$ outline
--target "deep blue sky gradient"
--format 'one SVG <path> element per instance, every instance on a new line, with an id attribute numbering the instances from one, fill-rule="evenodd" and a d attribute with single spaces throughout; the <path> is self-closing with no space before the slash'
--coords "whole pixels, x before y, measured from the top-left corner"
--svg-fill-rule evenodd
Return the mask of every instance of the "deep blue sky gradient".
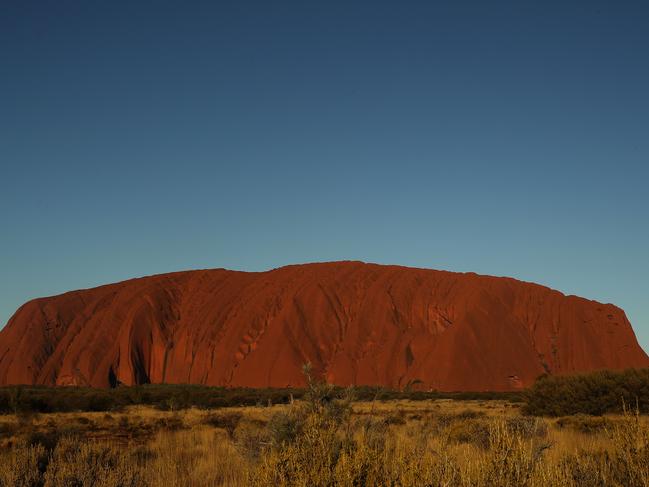
<path id="1" fill-rule="evenodd" d="M 289 263 L 349 259 L 511 276 L 624 307 L 644 348 L 649 349 L 649 8 L 648 2 L 482 1 L 467 2 L 245 2 L 129 2 L 7 1 L 0 3 L 0 327 L 25 300 L 138 276 L 184 269 L 221 267 L 261 271 Z"/>

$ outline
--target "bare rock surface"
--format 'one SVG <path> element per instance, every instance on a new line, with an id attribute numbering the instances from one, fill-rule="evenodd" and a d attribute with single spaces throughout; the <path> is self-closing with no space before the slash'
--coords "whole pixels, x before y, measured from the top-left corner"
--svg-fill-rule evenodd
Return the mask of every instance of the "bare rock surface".
<path id="1" fill-rule="evenodd" d="M 542 286 L 506 278 L 353 262 L 335 262 L 288 266 L 257 274 L 219 269 L 181 272 L 147 277 L 30 301 L 22 306 L 0 333 L 0 385 L 21 384 L 110 386 L 120 383 L 188 383 L 225 386 L 276 387 L 303 385 L 302 364 L 312 362 L 315 371 L 338 385 L 382 385 L 398 389 L 417 380 L 419 388 L 446 391 L 514 390 L 529 386 L 542 373 L 565 374 L 595 370 L 649 367 L 649 358 L 639 345 L 624 312 L 618 307 L 560 293 Z"/>

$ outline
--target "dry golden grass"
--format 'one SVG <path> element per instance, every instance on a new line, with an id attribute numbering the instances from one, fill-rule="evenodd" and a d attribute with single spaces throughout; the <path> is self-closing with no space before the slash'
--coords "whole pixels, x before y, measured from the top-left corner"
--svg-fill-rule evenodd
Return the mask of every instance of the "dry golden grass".
<path id="1" fill-rule="evenodd" d="M 134 407 L 122 413 L 62 413 L 32 416 L 0 416 L 0 486 L 86 486 L 105 487 L 150 486 L 285 486 L 612 486 L 649 487 L 649 425 L 646 418 L 631 414 L 606 417 L 606 421 L 585 417 L 552 420 L 523 417 L 516 406 L 500 401 L 433 401 L 349 402 L 316 400 L 287 405 L 233 408 L 209 411 L 193 409 L 170 413 L 146 407 Z"/>

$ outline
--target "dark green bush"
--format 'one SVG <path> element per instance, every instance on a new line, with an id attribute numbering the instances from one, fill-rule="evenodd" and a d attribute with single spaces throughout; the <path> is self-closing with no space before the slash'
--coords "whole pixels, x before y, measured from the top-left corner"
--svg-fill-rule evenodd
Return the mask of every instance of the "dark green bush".
<path id="1" fill-rule="evenodd" d="M 578 414 L 583 414 L 599 416 L 606 413 L 617 413 L 622 412 L 625 406 L 633 409 L 637 408 L 642 413 L 649 413 L 649 369 L 631 369 L 619 372 L 609 371 L 600 371 L 588 374 L 568 376 L 553 376 L 545 375 L 540 377 L 529 391 L 525 392 L 525 404 L 523 408 L 523 412 L 530 415 L 545 416 L 568 416 Z"/>

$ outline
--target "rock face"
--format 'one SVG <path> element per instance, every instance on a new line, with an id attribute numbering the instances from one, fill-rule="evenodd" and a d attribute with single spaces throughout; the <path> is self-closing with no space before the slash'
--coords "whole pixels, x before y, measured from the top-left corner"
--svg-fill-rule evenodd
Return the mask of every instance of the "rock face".
<path id="1" fill-rule="evenodd" d="M 227 386 L 276 387 L 303 385 L 301 366 L 308 361 L 329 381 L 341 385 L 378 384 L 398 388 L 418 379 L 420 388 L 448 391 L 510 390 L 528 386 L 542 373 L 565 374 L 605 368 L 614 369 L 649 366 L 649 358 L 639 346 L 624 311 L 614 306 L 563 294 L 541 286 L 511 279 L 355 262 L 340 262 L 290 266 L 259 273 L 214 270 L 182 272 L 143 278 L 31 301 L 22 306 L 0 333 L 0 384 L 88 385 L 106 387 L 120 383 L 190 383 Z"/>

